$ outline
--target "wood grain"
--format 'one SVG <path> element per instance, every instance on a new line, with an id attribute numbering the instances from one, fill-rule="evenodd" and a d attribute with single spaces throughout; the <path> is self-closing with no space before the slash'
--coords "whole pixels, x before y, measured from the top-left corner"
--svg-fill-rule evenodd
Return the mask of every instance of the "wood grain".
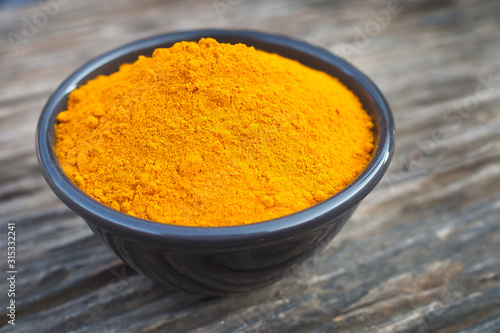
<path id="1" fill-rule="evenodd" d="M 16 326 L 7 325 L 3 301 L 0 313 L 0 332 L 332 332 L 500 332 L 500 125 L 500 2 L 493 0 L 401 1 L 400 10 L 376 28 L 374 14 L 388 9 L 389 1 L 283 1 L 187 1 L 65 0 L 33 31 L 26 30 L 25 24 L 43 16 L 39 3 L 19 8 L 0 8 L 0 233 L 6 241 L 7 222 L 16 222 L 18 272 L 16 283 Z M 203 27 L 250 28 L 291 36 L 326 48 L 346 58 L 370 76 L 383 91 L 393 109 L 397 126 L 397 151 L 389 171 L 379 186 L 369 195 L 336 239 L 320 254 L 287 279 L 265 289 L 248 294 L 218 298 L 183 293 L 161 287 L 134 272 L 94 237 L 83 221 L 54 197 L 38 170 L 34 148 L 35 125 L 45 101 L 66 76 L 93 57 L 125 43 L 156 34 Z M 0 249 L 2 256 L 0 286 L 5 300 L 6 242 L 2 239 Z"/>

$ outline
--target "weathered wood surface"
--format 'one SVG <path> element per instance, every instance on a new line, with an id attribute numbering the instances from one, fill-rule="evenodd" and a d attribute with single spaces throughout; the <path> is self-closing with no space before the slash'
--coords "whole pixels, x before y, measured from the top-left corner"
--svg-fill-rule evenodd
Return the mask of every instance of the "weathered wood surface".
<path id="1" fill-rule="evenodd" d="M 493 0 L 402 1 L 401 9 L 377 29 L 372 11 L 387 10 L 389 1 L 226 1 L 127 1 L 64 1 L 45 22 L 39 4 L 0 11 L 0 250 L 2 254 L 0 332 L 187 332 L 296 332 L 300 331 L 325 332 L 500 332 L 500 93 L 500 2 Z M 391 103 L 397 123 L 397 151 L 389 172 L 327 249 L 293 276 L 277 284 L 251 294 L 219 298 L 191 295 L 161 287 L 132 271 L 92 235 L 90 229 L 52 194 L 39 173 L 34 150 L 35 125 L 44 102 L 67 75 L 91 58 L 127 42 L 159 33 L 203 27 L 227 27 L 252 28 L 293 36 L 334 51 L 347 58 L 374 79 Z M 16 327 L 5 323 L 7 222 L 15 222 L 17 234 Z M 39 27 L 31 30 L 23 26 L 36 19 Z"/>

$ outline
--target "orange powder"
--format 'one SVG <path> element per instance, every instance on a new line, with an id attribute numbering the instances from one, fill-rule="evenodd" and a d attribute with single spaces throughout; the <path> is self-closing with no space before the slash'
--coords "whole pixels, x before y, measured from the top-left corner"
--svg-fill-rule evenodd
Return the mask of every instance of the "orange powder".
<path id="1" fill-rule="evenodd" d="M 373 124 L 356 96 L 335 78 L 278 55 L 268 53 L 243 45 L 220 44 L 212 39 L 203 39 L 198 42 L 181 42 L 167 49 L 157 49 L 151 58 L 142 56 L 134 63 L 122 65 L 118 72 L 91 80 L 70 94 L 67 110 L 58 114 L 56 152 L 63 170 L 80 189 L 103 204 L 131 215 L 164 223 L 192 226 L 229 226 L 263 221 L 293 213 L 315 204 L 335 194 L 355 179 L 367 165 L 373 146 Z"/>

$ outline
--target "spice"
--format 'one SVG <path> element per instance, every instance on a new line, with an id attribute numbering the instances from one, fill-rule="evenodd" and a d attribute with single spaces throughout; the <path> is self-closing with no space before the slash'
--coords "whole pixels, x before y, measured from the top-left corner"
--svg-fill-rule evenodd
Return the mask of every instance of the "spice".
<path id="1" fill-rule="evenodd" d="M 122 65 L 118 72 L 91 80 L 70 94 L 67 109 L 58 115 L 56 129 L 56 154 L 65 173 L 82 190 L 101 203 L 133 216 L 165 223 L 192 226 L 225 226 L 259 222 L 293 213 L 315 204 L 338 192 L 355 179 L 367 165 L 373 146 L 373 124 L 356 96 L 335 78 L 289 59 L 239 44 L 221 44 L 208 37 L 197 42 L 180 42 L 170 48 L 156 49 L 152 57 L 140 56 L 135 63 Z"/>

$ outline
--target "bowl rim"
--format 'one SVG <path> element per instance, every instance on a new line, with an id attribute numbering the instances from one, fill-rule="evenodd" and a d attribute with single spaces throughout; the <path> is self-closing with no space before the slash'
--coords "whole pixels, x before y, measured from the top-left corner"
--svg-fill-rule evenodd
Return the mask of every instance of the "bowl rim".
<path id="1" fill-rule="evenodd" d="M 114 49 L 88 62 L 70 75 L 51 95 L 43 109 L 39 119 L 36 135 L 36 147 L 37 157 L 41 171 L 49 186 L 60 200 L 89 223 L 132 239 L 138 239 L 159 244 L 176 244 L 186 246 L 232 246 L 236 240 L 241 245 L 253 245 L 274 239 L 292 237 L 323 224 L 326 217 L 339 216 L 353 209 L 378 183 L 387 169 L 393 154 L 395 145 L 395 130 L 393 117 L 389 105 L 375 84 L 364 74 L 346 61 L 323 49 L 289 37 L 249 30 L 202 29 L 163 34 L 139 40 Z M 229 37 L 274 44 L 307 54 L 335 66 L 347 76 L 352 77 L 369 95 L 377 111 L 380 124 L 380 138 L 373 157 L 363 172 L 350 184 L 342 190 L 324 201 L 295 213 L 274 219 L 243 225 L 219 227 L 193 227 L 165 224 L 130 216 L 108 207 L 92 198 L 76 187 L 63 172 L 51 151 L 49 133 L 49 127 L 54 125 L 50 119 L 57 106 L 77 85 L 87 75 L 111 61 L 132 52 L 162 44 L 185 40 L 198 40 L 204 37 Z"/>

